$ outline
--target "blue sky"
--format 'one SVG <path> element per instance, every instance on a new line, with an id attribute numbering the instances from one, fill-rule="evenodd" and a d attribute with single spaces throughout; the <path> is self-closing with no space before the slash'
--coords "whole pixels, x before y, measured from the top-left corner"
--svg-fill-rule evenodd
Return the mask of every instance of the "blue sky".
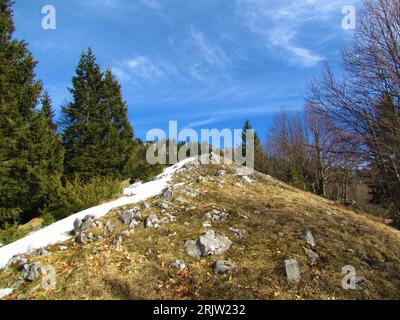
<path id="1" fill-rule="evenodd" d="M 283 108 L 295 112 L 302 109 L 304 102 L 302 97 L 314 75 L 319 75 L 325 61 L 336 67 L 340 65 L 340 49 L 351 41 L 352 32 L 341 29 L 342 7 L 346 5 L 358 5 L 358 0 L 112 0 L 16 0 L 14 11 L 17 38 L 24 39 L 29 43 L 29 48 L 39 62 L 36 73 L 50 93 L 58 116 L 61 105 L 70 99 L 67 91 L 82 50 L 92 46 L 102 68 L 111 68 L 121 82 L 124 97 L 129 107 L 129 116 L 138 138 L 145 138 L 147 131 L 154 128 L 168 128 L 168 120 L 177 120 L 180 128 L 190 127 L 198 130 L 202 128 L 241 128 L 245 118 L 249 118 L 262 139 L 274 113 Z M 43 30 L 41 26 L 43 16 L 41 12 L 43 5 L 54 5 L 57 13 L 57 30 Z"/>

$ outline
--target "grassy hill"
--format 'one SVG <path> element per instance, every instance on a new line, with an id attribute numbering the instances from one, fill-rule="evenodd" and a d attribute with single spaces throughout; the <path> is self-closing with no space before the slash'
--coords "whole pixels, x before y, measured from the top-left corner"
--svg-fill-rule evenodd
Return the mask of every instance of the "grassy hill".
<path id="1" fill-rule="evenodd" d="M 28 265 L 38 261 L 43 266 L 53 266 L 56 272 L 56 284 L 44 290 L 42 283 L 43 275 L 31 281 L 21 280 L 21 264 L 16 262 L 0 274 L 0 288 L 14 287 L 13 293 L 6 299 L 398 299 L 400 295 L 400 233 L 376 217 L 356 213 L 327 200 L 291 187 L 268 176 L 256 172 L 248 176 L 238 175 L 238 165 L 190 165 L 175 174 L 171 183 L 173 192 L 152 198 L 143 203 L 113 211 L 101 219 L 102 223 L 85 230 L 84 234 L 95 240 L 81 244 L 73 240 L 45 248 L 49 255 L 27 255 Z M 220 255 L 207 256 L 196 259 L 189 256 L 185 250 L 185 242 L 202 236 L 210 229 L 230 239 L 232 243 L 229 249 Z M 342 272 L 344 266 L 354 266 L 358 276 L 362 276 L 361 290 L 343 290 L 342 281 L 345 276 Z M 143 220 L 139 226 L 128 233 L 129 227 L 119 220 L 120 214 L 134 207 L 138 208 Z M 288 282 L 284 261 L 289 259 L 297 260 L 301 275 L 300 282 Z M 213 274 L 213 265 L 218 260 L 230 260 L 237 267 L 230 272 L 222 275 Z M 144 221 L 153 213 L 161 219 L 166 217 L 158 228 L 144 228 Z M 308 230 L 314 236 L 316 246 L 312 246 L 301 236 Z M 312 264 L 305 249 L 313 250 L 320 257 Z M 181 270 L 172 264 L 177 259 L 184 261 L 186 268 Z M 104 230 L 108 221 L 112 226 L 112 232 Z"/>

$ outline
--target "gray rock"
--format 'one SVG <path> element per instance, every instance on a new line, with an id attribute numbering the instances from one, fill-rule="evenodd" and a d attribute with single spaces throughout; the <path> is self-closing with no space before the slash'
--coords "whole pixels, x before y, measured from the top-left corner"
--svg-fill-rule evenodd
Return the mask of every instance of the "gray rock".
<path id="1" fill-rule="evenodd" d="M 243 240 L 241 239 L 245 238 L 247 232 L 244 230 L 240 229 L 236 229 L 231 227 L 231 228 L 228 229 L 233 232 L 235 236 L 238 240 Z"/>
<path id="2" fill-rule="evenodd" d="M 143 204 L 142 202 L 141 208 L 145 210 L 149 209 L 150 207 L 150 205 L 148 203 L 144 202 Z"/>
<path id="3" fill-rule="evenodd" d="M 45 251 L 45 248 L 41 248 L 37 250 L 37 254 L 40 256 L 45 257 L 50 255 L 50 251 L 49 253 L 46 249 Z"/>
<path id="4" fill-rule="evenodd" d="M 211 221 L 206 221 L 203 223 L 203 227 L 205 228 L 209 228 L 213 226 L 212 225 Z"/>
<path id="5" fill-rule="evenodd" d="M 82 221 L 78 218 L 76 218 L 73 224 L 74 228 L 73 230 L 76 236 L 77 235 L 81 232 L 81 231 L 80 227 L 82 223 Z"/>
<path id="6" fill-rule="evenodd" d="M 291 260 L 285 260 L 285 268 L 287 279 L 289 283 L 298 282 L 299 282 L 301 278 L 299 266 L 297 261 L 293 259 L 289 259 Z"/>
<path id="7" fill-rule="evenodd" d="M 223 177 L 226 173 L 226 171 L 224 170 L 220 170 L 216 172 L 215 175 L 217 177 Z"/>
<path id="8" fill-rule="evenodd" d="M 103 228 L 103 223 L 100 221 L 95 221 L 95 227 L 99 228 Z"/>
<path id="9" fill-rule="evenodd" d="M 22 266 L 27 264 L 28 262 L 28 261 L 25 257 L 18 255 L 16 256 L 15 256 L 9 260 L 5 267 L 7 269 L 9 266 L 14 265 L 16 264 L 19 269 Z"/>
<path id="10" fill-rule="evenodd" d="M 246 182 L 250 184 L 253 183 L 253 180 L 247 176 L 242 176 L 242 179 Z"/>
<path id="11" fill-rule="evenodd" d="M 134 219 L 134 221 L 133 219 L 129 225 L 129 228 L 134 229 L 138 228 L 140 225 L 141 224 L 140 221 Z"/>
<path id="12" fill-rule="evenodd" d="M 162 224 L 167 224 L 172 222 L 176 222 L 177 220 L 178 219 L 174 216 L 170 214 L 167 214 L 166 216 L 161 219 L 160 219 L 159 223 Z"/>
<path id="13" fill-rule="evenodd" d="M 236 266 L 233 262 L 229 261 L 221 260 L 217 260 L 219 261 L 216 261 L 213 268 L 214 274 L 219 275 L 224 274 L 230 272 L 236 268 Z"/>
<path id="14" fill-rule="evenodd" d="M 45 275 L 41 283 L 42 288 L 44 289 L 55 288 L 56 286 L 56 282 L 55 269 L 51 266 L 41 266 L 40 269 L 41 274 Z"/>
<path id="15" fill-rule="evenodd" d="M 184 248 L 187 254 L 191 257 L 196 259 L 200 258 L 201 254 L 201 252 L 195 240 L 187 240 L 184 246 Z"/>
<path id="16" fill-rule="evenodd" d="M 198 242 L 198 246 L 201 252 L 201 256 L 217 255 L 221 254 L 227 251 L 230 247 L 232 243 L 228 237 L 222 235 L 216 234 L 213 230 L 209 230 L 207 233 L 199 237 Z"/>
<path id="17" fill-rule="evenodd" d="M 178 259 L 171 263 L 171 267 L 172 266 L 180 270 L 182 270 L 186 269 L 186 265 L 184 261 Z"/>
<path id="18" fill-rule="evenodd" d="M 22 266 L 22 269 L 21 276 L 25 281 L 29 281 L 31 282 L 37 279 L 40 275 L 41 270 L 41 266 L 39 262 L 36 262 L 30 265 L 26 264 Z"/>
<path id="19" fill-rule="evenodd" d="M 307 248 L 304 248 L 305 252 L 308 257 L 308 259 L 311 265 L 315 264 L 319 259 L 319 255 L 315 252 L 314 251 Z"/>
<path id="20" fill-rule="evenodd" d="M 229 215 L 229 214 L 225 212 L 221 212 L 215 209 L 210 212 L 206 213 L 206 217 L 213 220 L 213 221 L 222 222 L 226 221 L 228 219 Z"/>
<path id="21" fill-rule="evenodd" d="M 152 214 L 146 219 L 145 223 L 145 227 L 148 228 L 156 228 L 160 227 L 160 221 L 157 215 L 156 214 Z"/>
<path id="22" fill-rule="evenodd" d="M 303 237 L 302 235 L 304 241 L 312 247 L 315 247 L 316 245 L 316 243 L 313 235 L 311 231 L 310 230 L 306 230 L 303 235 Z"/>
<path id="23" fill-rule="evenodd" d="M 122 236 L 118 236 L 113 240 L 113 244 L 118 247 L 121 246 L 123 241 Z"/>
<path id="24" fill-rule="evenodd" d="M 93 233 L 88 233 L 87 236 L 88 241 L 93 242 L 95 239 Z"/>
<path id="25" fill-rule="evenodd" d="M 173 189 L 171 187 L 167 187 L 169 188 L 166 188 L 163 192 L 161 196 L 164 199 L 168 199 L 172 198 L 173 194 Z"/>
<path id="26" fill-rule="evenodd" d="M 239 168 L 235 168 L 235 175 L 240 177 L 247 176 L 251 175 L 253 173 L 253 169 L 246 167 L 237 167 Z"/>
<path id="27" fill-rule="evenodd" d="M 82 221 L 82 224 L 80 226 L 80 231 L 83 231 L 91 227 L 95 221 L 95 217 L 91 215 L 87 215 Z"/>
<path id="28" fill-rule="evenodd" d="M 128 230 L 126 230 L 122 232 L 122 235 L 126 237 L 129 237 L 130 235 L 130 231 Z"/>
<path id="29" fill-rule="evenodd" d="M 85 244 L 87 243 L 87 239 L 84 233 L 80 233 L 75 239 L 76 242 L 80 244 Z"/>
<path id="30" fill-rule="evenodd" d="M 124 223 L 126 225 L 130 225 L 133 219 L 134 220 L 141 220 L 142 218 L 142 216 L 139 210 L 140 209 L 134 208 L 132 209 L 130 209 L 120 214 L 118 218 L 120 222 Z"/>
<path id="31" fill-rule="evenodd" d="M 108 231 L 111 233 L 113 233 L 114 229 L 111 222 L 109 221 L 108 220 L 105 226 L 105 227 L 107 230 Z"/>
<path id="32" fill-rule="evenodd" d="M 176 199 L 176 203 L 181 204 L 181 205 L 186 203 L 186 200 L 180 197 Z"/>
<path id="33" fill-rule="evenodd" d="M 168 203 L 164 201 L 160 201 L 158 204 L 161 209 L 163 210 L 167 210 L 169 209 L 169 205 Z"/>

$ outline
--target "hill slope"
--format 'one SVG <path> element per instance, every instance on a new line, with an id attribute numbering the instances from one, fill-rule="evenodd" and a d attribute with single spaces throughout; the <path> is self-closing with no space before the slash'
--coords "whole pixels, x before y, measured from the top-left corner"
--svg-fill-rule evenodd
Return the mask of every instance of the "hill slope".
<path id="1" fill-rule="evenodd" d="M 240 299 L 398 299 L 400 295 L 400 232 L 369 216 L 357 214 L 330 201 L 288 186 L 270 177 L 256 172 L 246 176 L 238 165 L 200 165 L 192 161 L 173 174 L 170 188 L 161 195 L 114 210 L 95 221 L 87 219 L 75 226 L 77 237 L 18 258 L 0 275 L 0 288 L 14 288 L 8 299 Z M 343 290 L 342 285 L 344 266 L 353 266 L 361 279 L 357 282 L 363 290 Z M 288 282 L 285 262 L 294 258 L 298 263 L 301 279 L 297 282 Z M 49 271 L 44 266 L 54 267 L 56 274 L 55 282 L 44 274 Z M 216 260 L 229 261 L 220 265 L 218 276 L 213 272 Z M 230 263 L 236 267 L 229 272 L 225 272 Z M 302 236 L 308 231 L 308 238 Z"/>

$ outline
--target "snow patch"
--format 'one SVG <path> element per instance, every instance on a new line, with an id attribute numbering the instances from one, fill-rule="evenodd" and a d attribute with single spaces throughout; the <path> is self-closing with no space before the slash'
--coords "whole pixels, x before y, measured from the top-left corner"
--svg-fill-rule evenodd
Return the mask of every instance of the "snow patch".
<path id="1" fill-rule="evenodd" d="M 66 241 L 71 237 L 69 234 L 73 229 L 73 223 L 77 218 L 82 219 L 88 215 L 92 215 L 97 218 L 104 216 L 113 209 L 123 206 L 137 203 L 158 195 L 165 189 L 173 176 L 177 171 L 182 169 L 187 164 L 198 160 L 196 156 L 184 160 L 168 168 L 153 181 L 146 183 L 136 183 L 123 190 L 124 197 L 117 200 L 94 207 L 72 215 L 49 226 L 33 233 L 25 237 L 10 244 L 0 247 L 0 268 L 4 268 L 10 259 L 16 255 L 26 253 L 50 245 Z"/>
<path id="2" fill-rule="evenodd" d="M 0 299 L 1 299 L 9 295 L 13 292 L 13 289 L 9 288 L 4 288 L 6 289 L 0 289 Z"/>

